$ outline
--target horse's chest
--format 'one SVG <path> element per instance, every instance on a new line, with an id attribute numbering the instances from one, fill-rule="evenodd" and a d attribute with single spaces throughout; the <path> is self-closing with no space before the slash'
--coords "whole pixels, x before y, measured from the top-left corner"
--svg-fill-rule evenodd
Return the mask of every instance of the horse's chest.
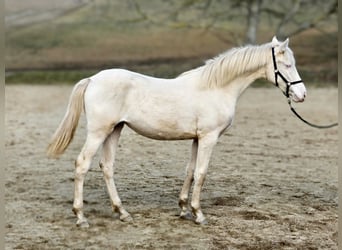
<path id="1" fill-rule="evenodd" d="M 217 105 L 213 105 L 210 107 L 208 107 L 201 112 L 198 118 L 198 132 L 201 133 L 207 133 L 212 131 L 216 131 L 220 134 L 222 134 L 225 130 L 231 126 L 234 118 L 235 113 L 235 109 L 233 106 Z"/>

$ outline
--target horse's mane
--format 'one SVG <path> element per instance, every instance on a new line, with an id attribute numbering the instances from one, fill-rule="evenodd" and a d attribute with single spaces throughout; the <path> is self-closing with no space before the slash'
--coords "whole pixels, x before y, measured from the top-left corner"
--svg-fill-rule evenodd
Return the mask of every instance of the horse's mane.
<path id="1" fill-rule="evenodd" d="M 265 66 L 270 55 L 270 50 L 271 44 L 267 43 L 259 46 L 249 45 L 242 47 L 233 48 L 217 56 L 212 59 L 207 60 L 204 65 L 192 70 L 183 73 L 182 75 L 194 73 L 200 74 L 200 86 L 206 88 L 211 88 L 222 87 L 229 83 L 229 82 L 242 74 L 252 71 L 254 71 L 259 68 Z"/>

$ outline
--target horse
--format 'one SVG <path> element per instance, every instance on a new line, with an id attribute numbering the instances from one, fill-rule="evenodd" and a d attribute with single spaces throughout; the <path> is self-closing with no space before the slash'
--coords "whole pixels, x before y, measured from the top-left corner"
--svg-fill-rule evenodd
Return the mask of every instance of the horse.
<path id="1" fill-rule="evenodd" d="M 73 87 L 65 115 L 53 136 L 47 150 L 47 155 L 57 159 L 66 149 L 72 140 L 82 111 L 85 113 L 87 122 L 87 134 L 85 143 L 75 162 L 74 194 L 73 211 L 77 218 L 76 226 L 88 228 L 89 224 L 83 212 L 83 193 L 84 179 L 90 167 L 92 159 L 102 144 L 102 152 L 99 164 L 104 176 L 113 211 L 119 213 L 119 219 L 123 221 L 131 221 L 132 217 L 123 206 L 115 185 L 113 177 L 114 162 L 120 134 L 125 125 L 139 134 L 152 139 L 161 140 L 192 140 L 191 158 L 186 167 L 186 176 L 179 196 L 180 218 L 193 220 L 196 224 L 203 224 L 207 223 L 200 206 L 200 193 L 207 173 L 208 165 L 213 149 L 219 138 L 232 124 L 238 99 L 247 87 L 257 79 L 262 78 L 278 86 L 289 99 L 295 102 L 303 102 L 306 96 L 306 89 L 296 69 L 294 56 L 292 50 L 288 47 L 289 39 L 280 42 L 275 36 L 272 41 L 261 45 L 248 45 L 230 49 L 207 61 L 201 66 L 183 73 L 172 79 L 165 79 L 157 78 L 122 69 L 109 69 L 101 71 L 90 77 L 81 80 Z M 193 190 L 190 203 L 189 198 L 192 184 Z"/>

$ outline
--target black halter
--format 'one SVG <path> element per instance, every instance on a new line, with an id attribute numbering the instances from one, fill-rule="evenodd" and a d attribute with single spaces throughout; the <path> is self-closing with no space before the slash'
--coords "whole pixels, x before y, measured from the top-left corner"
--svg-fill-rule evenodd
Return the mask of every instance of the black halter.
<path id="1" fill-rule="evenodd" d="M 287 80 L 283 74 L 278 70 L 275 56 L 274 47 L 272 47 L 272 56 L 274 69 L 275 79 L 275 84 L 279 89 L 278 76 L 286 83 L 286 91 L 283 91 L 282 89 L 283 94 L 288 98 L 289 98 L 289 92 L 291 85 L 294 85 L 303 82 L 301 79 L 297 81 L 292 81 L 292 82 Z"/>
<path id="2" fill-rule="evenodd" d="M 283 94 L 287 97 L 288 101 L 288 103 L 292 112 L 302 121 L 310 126 L 321 129 L 330 128 L 338 125 L 338 123 L 335 123 L 327 125 L 317 125 L 309 122 L 300 116 L 293 107 L 291 103 L 291 99 L 289 95 L 289 90 L 292 84 L 293 85 L 303 82 L 300 78 L 300 80 L 291 82 L 286 79 L 282 73 L 278 70 L 275 56 L 274 47 L 272 47 L 272 54 L 274 70 L 275 78 L 275 84 L 279 89 L 278 76 L 282 78 L 282 79 L 286 84 L 286 91 L 283 91 L 282 89 Z"/>

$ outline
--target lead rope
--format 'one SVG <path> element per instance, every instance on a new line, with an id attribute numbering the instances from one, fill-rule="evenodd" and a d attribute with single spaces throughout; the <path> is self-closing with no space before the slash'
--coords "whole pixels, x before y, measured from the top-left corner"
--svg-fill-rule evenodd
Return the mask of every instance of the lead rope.
<path id="1" fill-rule="evenodd" d="M 338 123 L 337 122 L 332 124 L 326 125 L 317 125 L 309 122 L 301 117 L 292 106 L 290 98 L 288 98 L 288 103 L 292 112 L 302 121 L 308 125 L 312 127 L 318 128 L 320 129 L 324 129 L 331 128 L 335 126 L 338 126 Z"/>

